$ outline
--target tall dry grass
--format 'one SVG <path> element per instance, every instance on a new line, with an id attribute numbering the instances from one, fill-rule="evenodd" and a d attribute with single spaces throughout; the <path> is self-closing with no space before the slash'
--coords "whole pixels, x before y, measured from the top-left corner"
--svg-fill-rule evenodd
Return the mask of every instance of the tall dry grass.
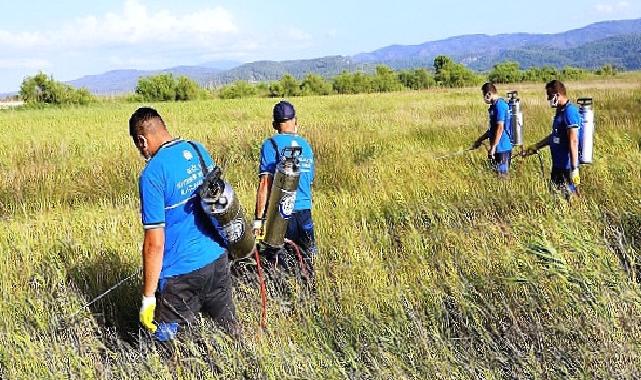
<path id="1" fill-rule="evenodd" d="M 0 116 L 4 138 L 0 142 L 0 373 L 3 378 L 155 379 L 160 378 L 459 378 L 464 379 L 641 378 L 641 266 L 641 134 L 639 105 L 641 97 L 637 75 L 616 82 L 569 83 L 571 97 L 594 96 L 597 128 L 595 164 L 582 169 L 582 199 L 570 204 L 549 192 L 536 159 L 515 160 L 509 181 L 499 181 L 488 171 L 481 151 L 443 161 L 433 158 L 467 147 L 485 128 L 486 112 L 478 89 L 442 90 L 371 95 L 294 98 L 302 133 L 312 142 L 317 160 L 314 213 L 319 246 L 317 299 L 270 299 L 268 329 L 260 331 L 258 290 L 244 285 L 237 287 L 235 296 L 244 338 L 239 341 L 230 340 L 205 321 L 201 343 L 186 341 L 172 363 L 165 361 L 141 339 L 137 327 L 140 279 L 132 281 L 75 316 L 82 305 L 137 269 L 141 262 L 139 250 L 142 233 L 139 222 L 136 178 L 143 165 L 128 136 L 127 119 L 136 106 L 123 103 L 98 104 L 87 108 L 3 111 Z M 175 135 L 204 142 L 233 184 L 247 210 L 253 207 L 257 182 L 257 157 L 261 141 L 272 132 L 270 122 L 272 99 L 155 104 Z M 541 85 L 521 85 L 520 89 L 526 125 L 526 141 L 533 143 L 549 132 L 552 111 L 547 107 Z M 549 154 L 544 153 L 546 177 L 549 173 Z"/>

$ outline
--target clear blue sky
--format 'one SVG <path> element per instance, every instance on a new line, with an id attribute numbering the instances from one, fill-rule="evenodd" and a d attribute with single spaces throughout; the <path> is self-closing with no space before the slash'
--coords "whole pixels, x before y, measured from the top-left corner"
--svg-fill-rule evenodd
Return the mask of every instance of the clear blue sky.
<path id="1" fill-rule="evenodd" d="M 98 74 L 110 69 L 129 68 L 148 69 L 195 64 L 216 60 L 233 60 L 244 62 L 267 59 L 274 60 L 308 58 L 337 54 L 348 55 L 369 51 L 391 44 L 416 44 L 458 35 L 475 33 L 490 34 L 519 32 L 554 33 L 580 27 L 597 21 L 641 18 L 641 0 L 542 0 L 526 3 L 515 1 L 455 1 L 398 0 L 383 2 L 371 1 L 233 0 L 116 0 L 112 1 L 60 0 L 36 0 L 22 1 L 4 0 L 0 13 L 0 93 L 17 90 L 24 76 L 42 70 L 61 80 L 70 80 L 89 74 Z"/>

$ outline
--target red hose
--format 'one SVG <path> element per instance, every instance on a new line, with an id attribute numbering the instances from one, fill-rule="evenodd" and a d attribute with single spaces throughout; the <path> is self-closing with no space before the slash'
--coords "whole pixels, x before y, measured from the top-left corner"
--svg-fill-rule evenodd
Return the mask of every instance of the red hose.
<path id="1" fill-rule="evenodd" d="M 260 325 L 262 329 L 266 328 L 267 320 L 267 297 L 266 286 L 263 269 L 261 265 L 260 257 L 260 253 L 257 245 L 254 252 L 257 268 L 261 301 L 261 316 Z M 286 239 L 285 242 L 293 247 L 297 257 L 303 275 L 305 279 L 309 281 L 309 274 L 306 266 L 304 263 L 300 248 L 297 244 L 290 240 Z"/>
<path id="2" fill-rule="evenodd" d="M 304 264 L 302 256 L 300 249 L 298 245 L 292 241 L 288 239 L 285 239 L 285 242 L 293 246 L 297 256 L 302 273 L 305 278 L 305 279 L 309 281 L 309 277 L 308 273 L 307 268 Z"/>

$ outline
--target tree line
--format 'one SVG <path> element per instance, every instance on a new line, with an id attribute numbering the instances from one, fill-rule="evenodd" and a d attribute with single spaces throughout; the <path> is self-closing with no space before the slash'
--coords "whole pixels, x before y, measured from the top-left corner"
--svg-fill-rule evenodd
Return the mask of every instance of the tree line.
<path id="1" fill-rule="evenodd" d="M 514 61 L 507 61 L 494 65 L 488 74 L 488 80 L 494 83 L 506 84 L 507 83 L 534 82 L 547 82 L 554 79 L 565 80 L 578 80 L 585 79 L 591 72 L 587 70 L 570 66 L 567 66 L 561 69 L 551 66 L 534 67 L 526 70 L 521 70 L 518 63 Z M 618 70 L 614 65 L 607 64 L 593 71 L 594 75 L 607 76 L 617 75 Z"/>
<path id="2" fill-rule="evenodd" d="M 561 69 L 551 66 L 536 67 L 522 70 L 517 62 L 507 61 L 497 64 L 487 73 L 478 73 L 446 56 L 442 55 L 435 58 L 431 68 L 420 68 L 396 71 L 385 65 L 378 65 L 373 73 L 367 73 L 360 71 L 350 72 L 344 71 L 330 80 L 326 79 L 318 74 L 310 73 L 300 80 L 289 74 L 284 74 L 279 81 L 252 83 L 241 80 L 213 90 L 207 90 L 186 76 L 175 77 L 169 73 L 139 78 L 134 94 L 127 97 L 131 101 L 182 101 L 214 97 L 229 99 L 252 97 L 270 97 L 277 98 L 314 95 L 376 93 L 398 91 L 406 89 L 420 90 L 438 87 L 445 88 L 456 88 L 479 85 L 486 81 L 496 83 L 545 82 L 553 79 L 566 80 L 580 80 L 590 74 L 607 76 L 616 75 L 618 71 L 614 65 L 607 64 L 592 72 L 584 69 L 568 66 Z M 25 78 L 20 88 L 20 97 L 28 104 L 87 104 L 97 100 L 87 89 L 77 89 L 57 81 L 42 72 L 34 76 Z"/>
<path id="3" fill-rule="evenodd" d="M 488 73 L 478 73 L 442 54 L 435 58 L 432 69 L 422 68 L 395 71 L 384 65 L 377 66 L 373 74 L 369 74 L 361 71 L 351 72 L 344 71 L 329 81 L 316 74 L 307 74 L 300 82 L 290 74 L 285 74 L 279 81 L 252 83 L 240 80 L 217 90 L 218 97 L 225 99 L 252 97 L 273 97 L 277 98 L 310 95 L 377 93 L 397 91 L 406 89 L 419 90 L 434 88 L 456 88 L 480 85 L 487 81 L 499 84 L 529 82 L 546 82 L 553 79 L 566 80 L 581 80 L 591 74 L 605 76 L 617 75 L 618 69 L 609 63 L 594 71 L 568 66 L 561 69 L 551 66 L 546 66 L 521 70 L 517 62 L 508 61 L 497 64 Z"/>

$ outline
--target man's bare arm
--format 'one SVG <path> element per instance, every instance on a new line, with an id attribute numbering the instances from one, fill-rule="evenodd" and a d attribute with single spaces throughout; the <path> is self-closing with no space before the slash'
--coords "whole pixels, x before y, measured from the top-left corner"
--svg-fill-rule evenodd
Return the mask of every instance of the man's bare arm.
<path id="1" fill-rule="evenodd" d="M 263 219 L 265 211 L 266 211 L 267 203 L 272 184 L 273 178 L 271 174 L 261 174 L 259 184 L 257 192 L 256 200 L 255 219 Z"/>
<path id="2" fill-rule="evenodd" d="M 162 262 L 164 251 L 164 241 L 165 237 L 164 228 L 155 228 L 145 230 L 144 234 L 143 249 L 142 253 L 143 257 L 143 295 L 147 297 L 153 297 L 156 291 L 162 266 Z"/>
<path id="3" fill-rule="evenodd" d="M 578 134 L 578 128 L 568 128 L 568 135 L 570 146 L 570 151 L 571 167 L 574 169 L 579 167 L 578 150 L 579 141 Z"/>

